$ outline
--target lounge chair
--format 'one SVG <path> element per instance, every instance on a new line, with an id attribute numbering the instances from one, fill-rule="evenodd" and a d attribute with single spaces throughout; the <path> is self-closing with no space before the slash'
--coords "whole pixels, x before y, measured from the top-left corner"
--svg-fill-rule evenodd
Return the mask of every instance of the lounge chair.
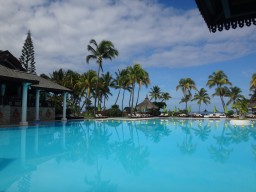
<path id="1" fill-rule="evenodd" d="M 95 118 L 107 118 L 107 116 L 103 116 L 102 114 L 95 114 Z"/>
<path id="2" fill-rule="evenodd" d="M 226 118 L 226 115 L 224 114 L 220 114 L 219 117 L 222 118 Z"/>
<path id="3" fill-rule="evenodd" d="M 165 116 L 164 115 L 164 113 L 162 113 L 158 116 L 161 117 Z"/>
<path id="4" fill-rule="evenodd" d="M 187 114 L 182 113 L 180 114 L 176 115 L 179 117 L 187 117 Z"/>

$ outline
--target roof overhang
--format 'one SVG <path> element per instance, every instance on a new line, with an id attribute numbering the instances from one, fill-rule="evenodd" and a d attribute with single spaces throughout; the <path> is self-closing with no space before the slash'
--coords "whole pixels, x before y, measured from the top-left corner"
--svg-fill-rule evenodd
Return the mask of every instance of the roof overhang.
<path id="1" fill-rule="evenodd" d="M 247 26 L 256 25 L 256 1 L 254 0 L 195 0 L 199 10 L 207 25 L 210 31 L 214 33 L 218 30 L 218 31 L 222 31 L 224 29 L 228 30 L 231 28 L 235 29 L 239 26 L 241 28 L 245 26 Z"/>

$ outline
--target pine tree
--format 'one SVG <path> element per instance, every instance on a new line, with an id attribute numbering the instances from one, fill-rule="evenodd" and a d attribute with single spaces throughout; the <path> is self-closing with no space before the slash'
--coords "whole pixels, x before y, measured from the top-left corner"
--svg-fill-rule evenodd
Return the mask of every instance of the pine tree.
<path id="1" fill-rule="evenodd" d="M 22 54 L 19 59 L 21 63 L 27 72 L 36 74 L 35 60 L 34 57 L 34 49 L 33 42 L 32 40 L 30 31 L 28 31 L 27 37 L 24 43 L 22 50 Z"/>

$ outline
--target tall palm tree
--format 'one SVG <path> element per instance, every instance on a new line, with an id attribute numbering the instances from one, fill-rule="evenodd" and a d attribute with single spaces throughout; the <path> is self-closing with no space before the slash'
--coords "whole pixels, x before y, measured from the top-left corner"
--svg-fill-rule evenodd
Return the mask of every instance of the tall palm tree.
<path id="1" fill-rule="evenodd" d="M 138 102 L 140 94 L 140 92 L 141 88 L 144 84 L 147 88 L 150 83 L 150 81 L 148 73 L 143 69 L 141 69 L 141 74 L 140 72 L 139 76 L 137 80 L 137 83 L 139 86 L 137 94 L 137 99 L 135 107 L 136 106 L 138 105 Z"/>
<path id="2" fill-rule="evenodd" d="M 179 89 L 181 89 L 183 93 L 184 97 L 183 97 L 182 101 L 186 103 L 186 110 L 188 110 L 187 104 L 189 100 L 191 100 L 192 95 L 191 92 L 192 89 L 197 90 L 195 82 L 190 78 L 181 78 L 177 86 L 176 87 L 176 92 Z"/>
<path id="3" fill-rule="evenodd" d="M 220 70 L 213 73 L 213 74 L 208 77 L 208 80 L 206 85 L 210 87 L 208 88 L 213 88 L 211 87 L 216 86 L 215 93 L 214 92 L 213 96 L 217 95 L 220 96 L 221 101 L 222 103 L 223 109 L 225 112 L 225 103 L 224 98 L 226 94 L 227 89 L 222 87 L 225 85 L 232 85 L 231 81 L 230 83 L 227 76 L 223 71 Z"/>
<path id="4" fill-rule="evenodd" d="M 160 87 L 156 86 L 153 86 L 150 90 L 149 94 L 150 98 L 151 101 L 153 98 L 156 103 L 156 100 L 161 98 L 161 92 Z"/>
<path id="5" fill-rule="evenodd" d="M 204 88 L 201 88 L 196 94 L 195 92 L 194 99 L 193 97 L 192 101 L 197 101 L 197 103 L 199 106 L 199 112 L 200 114 L 200 110 L 201 104 L 202 102 L 207 105 L 208 104 L 210 104 L 210 98 L 207 92 Z"/>
<path id="6" fill-rule="evenodd" d="M 96 92 L 94 106 L 94 113 L 96 113 L 96 106 L 98 94 L 98 85 L 100 73 L 100 68 L 103 73 L 103 66 L 102 68 L 103 60 L 104 59 L 109 59 L 111 60 L 117 56 L 118 56 L 119 52 L 118 51 L 114 46 L 114 45 L 111 41 L 105 40 L 101 41 L 98 45 L 97 43 L 93 38 L 92 40 L 91 38 L 90 43 L 87 47 L 87 49 L 89 52 L 90 53 L 86 58 L 87 63 L 89 63 L 90 60 L 96 60 L 96 62 L 98 65 L 97 79 L 96 88 Z M 93 46 L 89 45 L 92 44 Z"/>
<path id="7" fill-rule="evenodd" d="M 114 87 L 116 89 L 118 89 L 118 94 L 115 102 L 114 105 L 116 105 L 118 101 L 122 87 L 121 82 L 121 73 L 119 69 L 118 68 L 118 72 L 115 72 L 116 77 L 113 79 Z"/>
<path id="8" fill-rule="evenodd" d="M 130 109 L 131 107 L 130 113 L 132 113 L 133 106 L 134 102 L 134 94 L 136 82 L 138 82 L 141 76 L 142 76 L 141 74 L 143 73 L 143 69 L 142 69 L 140 64 L 135 64 L 131 67 L 128 67 L 128 72 L 129 72 L 128 74 L 131 86 L 132 87 L 131 92 L 131 102 Z"/>
<path id="9" fill-rule="evenodd" d="M 124 98 L 126 90 L 127 91 L 131 91 L 130 83 L 130 79 L 128 75 L 129 73 L 128 68 L 121 70 L 120 75 L 120 83 L 122 87 L 123 91 L 122 98 L 122 114 L 123 116 L 124 105 L 123 107 L 124 102 Z"/>

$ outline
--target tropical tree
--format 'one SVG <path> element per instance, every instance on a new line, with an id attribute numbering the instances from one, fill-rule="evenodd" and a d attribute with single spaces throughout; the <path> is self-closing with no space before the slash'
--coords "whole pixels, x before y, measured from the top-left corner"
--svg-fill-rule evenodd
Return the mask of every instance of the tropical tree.
<path id="1" fill-rule="evenodd" d="M 244 98 L 244 99 L 236 101 L 232 106 L 232 108 L 236 109 L 237 110 L 239 114 L 239 118 L 244 118 L 244 117 L 247 113 L 248 112 L 249 100 L 248 100 Z"/>
<path id="2" fill-rule="evenodd" d="M 140 92 L 141 88 L 144 84 L 147 88 L 150 83 L 150 81 L 148 73 L 143 69 L 141 69 L 141 74 L 140 72 L 137 80 L 137 84 L 139 85 L 137 96 L 136 106 L 135 104 L 136 107 L 138 104 L 138 102 L 140 94 Z"/>
<path id="3" fill-rule="evenodd" d="M 122 87 L 121 82 L 121 73 L 119 69 L 118 68 L 118 72 L 115 72 L 116 77 L 113 79 L 114 87 L 114 88 L 119 90 L 118 91 L 117 97 L 115 101 L 114 105 L 116 105 L 118 101 Z"/>
<path id="4" fill-rule="evenodd" d="M 88 71 L 82 74 L 79 80 L 75 86 L 76 89 L 77 87 L 80 91 L 80 93 L 81 97 L 85 97 L 84 101 L 81 107 L 82 110 L 85 104 L 86 105 L 86 109 L 89 109 L 89 107 L 91 103 L 91 94 L 94 90 L 96 83 L 97 79 L 97 75 L 96 71 L 92 70 L 88 70 Z"/>
<path id="5" fill-rule="evenodd" d="M 197 101 L 197 103 L 199 106 L 199 112 L 200 114 L 200 110 L 202 102 L 206 105 L 209 104 L 210 104 L 210 99 L 209 95 L 205 89 L 203 88 L 201 88 L 196 94 L 195 92 L 194 99 L 193 97 L 192 101 Z"/>
<path id="6" fill-rule="evenodd" d="M 252 78 L 250 82 L 250 90 L 252 91 L 256 89 L 256 74 L 255 72 L 252 76 Z"/>
<path id="7" fill-rule="evenodd" d="M 110 87 L 114 87 L 114 84 L 112 76 L 108 71 L 106 74 L 102 74 L 101 81 L 102 82 L 99 90 L 101 97 L 103 97 L 104 110 L 106 107 L 106 100 L 108 100 L 110 94 L 111 95 L 112 95 L 110 91 Z"/>
<path id="8" fill-rule="evenodd" d="M 97 79 L 96 86 L 96 92 L 94 104 L 94 109 L 95 107 L 94 113 L 96 113 L 96 106 L 98 94 L 98 86 L 100 74 L 100 69 L 103 73 L 103 66 L 102 68 L 103 60 L 105 59 L 109 59 L 111 60 L 117 56 L 118 56 L 119 52 L 118 51 L 114 46 L 114 45 L 111 41 L 105 40 L 101 41 L 98 45 L 97 43 L 93 38 L 92 40 L 91 38 L 90 43 L 87 47 L 87 49 L 89 52 L 90 53 L 86 58 L 87 63 L 89 63 L 90 60 L 96 60 L 96 62 L 98 65 Z"/>
<path id="9" fill-rule="evenodd" d="M 162 92 L 160 96 L 160 97 L 162 100 L 162 102 L 166 102 L 168 100 L 172 98 L 168 92 Z"/>
<path id="10" fill-rule="evenodd" d="M 187 106 L 188 101 L 191 100 L 192 96 L 191 91 L 192 89 L 197 90 L 195 82 L 190 78 L 181 78 L 177 86 L 176 87 L 176 92 L 179 89 L 181 89 L 183 93 L 184 97 L 181 100 L 181 102 L 185 102 L 186 104 L 186 110 L 188 109 Z"/>
<path id="11" fill-rule="evenodd" d="M 130 79 L 128 75 L 129 73 L 128 68 L 121 70 L 120 75 L 120 83 L 122 87 L 123 91 L 122 100 L 122 113 L 123 115 L 123 111 L 124 107 L 123 107 L 125 92 L 127 91 L 131 92 L 131 88 L 132 89 L 130 85 Z"/>
<path id="12" fill-rule="evenodd" d="M 156 100 L 161 98 L 161 91 L 159 87 L 158 86 L 154 86 L 150 89 L 149 96 L 150 96 L 150 100 L 154 99 L 155 103 L 156 101 Z"/>
<path id="13" fill-rule="evenodd" d="M 232 103 L 234 104 L 235 103 L 239 100 L 246 98 L 241 94 L 242 92 L 243 91 L 239 88 L 235 86 L 236 87 L 232 87 L 227 91 L 226 96 L 229 97 L 229 102 L 228 100 L 227 105 L 231 104 Z"/>
<path id="14" fill-rule="evenodd" d="M 66 71 L 62 69 L 58 69 L 60 70 L 53 71 L 53 73 L 49 75 L 52 81 L 53 81 L 61 85 L 73 90 L 73 93 L 67 99 L 68 107 L 71 108 L 72 112 L 77 114 L 81 112 L 80 103 L 81 99 L 80 94 L 80 90 L 76 88 L 75 84 L 76 85 L 80 78 L 80 74 L 71 70 L 68 70 Z M 61 97 L 63 97 L 56 94 L 54 95 L 48 95 L 50 100 L 54 102 L 56 109 L 57 113 L 61 107 L 63 99 L 62 101 Z"/>
<path id="15" fill-rule="evenodd" d="M 36 69 L 35 64 L 36 63 L 34 57 L 34 49 L 33 42 L 31 37 L 31 33 L 32 32 L 28 31 L 27 36 L 24 43 L 22 50 L 22 53 L 19 59 L 20 62 L 27 72 L 32 73 L 36 73 Z"/>
<path id="16" fill-rule="evenodd" d="M 66 71 L 62 69 L 58 69 L 60 70 L 56 70 L 54 71 L 50 74 L 49 75 L 52 81 L 53 81 L 61 85 L 65 86 L 66 82 L 65 81 Z"/>
<path id="17" fill-rule="evenodd" d="M 208 88 L 213 88 L 211 87 L 216 86 L 215 93 L 212 95 L 214 96 L 216 95 L 220 97 L 222 104 L 224 112 L 225 110 L 225 103 L 224 98 L 226 94 L 228 89 L 227 87 L 222 87 L 225 85 L 233 85 L 229 81 L 227 75 L 222 71 L 220 70 L 213 73 L 213 74 L 208 77 L 208 80 L 206 85 L 210 87 Z"/>
<path id="18" fill-rule="evenodd" d="M 132 113 L 133 106 L 134 102 L 134 95 L 135 87 L 136 83 L 140 81 L 142 76 L 143 76 L 144 73 L 145 75 L 145 71 L 142 69 L 140 64 L 134 64 L 132 67 L 130 66 L 127 68 L 128 70 L 129 81 L 131 85 L 132 89 L 131 90 L 131 102 L 130 109 L 131 107 L 130 113 Z"/>
<path id="19" fill-rule="evenodd" d="M 249 95 L 251 96 L 250 100 L 250 104 L 252 108 L 253 113 L 254 111 L 254 109 L 256 101 L 256 74 L 255 72 L 252 76 L 252 78 L 250 82 L 250 91 L 254 92 L 253 93 Z"/>

